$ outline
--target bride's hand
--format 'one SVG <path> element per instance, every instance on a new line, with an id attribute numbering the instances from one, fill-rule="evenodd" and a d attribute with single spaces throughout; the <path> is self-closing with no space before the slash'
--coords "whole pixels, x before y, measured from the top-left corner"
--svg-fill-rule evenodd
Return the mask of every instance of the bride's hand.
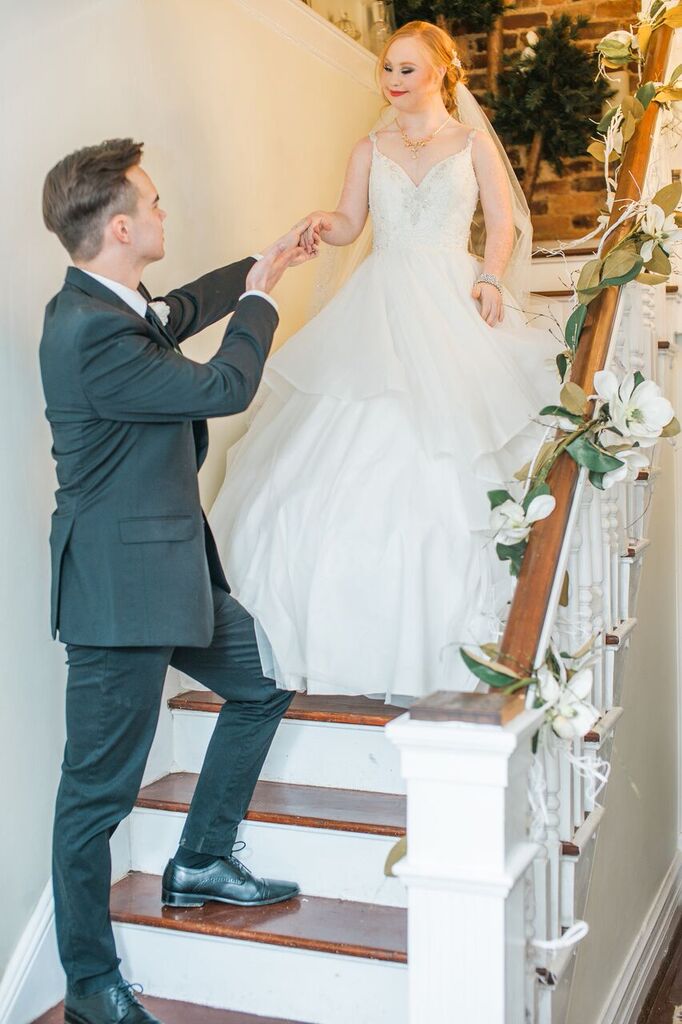
<path id="1" fill-rule="evenodd" d="M 324 211 L 314 211 L 306 219 L 310 221 L 310 225 L 301 237 L 301 243 L 307 252 L 316 254 L 318 250 L 322 232 L 329 232 L 332 228 L 332 222 L 329 214 Z"/>
<path id="2" fill-rule="evenodd" d="M 472 297 L 480 303 L 479 311 L 481 316 L 488 325 L 492 327 L 504 320 L 504 312 L 502 296 L 498 290 L 494 285 L 485 282 L 475 283 L 471 293 Z"/>

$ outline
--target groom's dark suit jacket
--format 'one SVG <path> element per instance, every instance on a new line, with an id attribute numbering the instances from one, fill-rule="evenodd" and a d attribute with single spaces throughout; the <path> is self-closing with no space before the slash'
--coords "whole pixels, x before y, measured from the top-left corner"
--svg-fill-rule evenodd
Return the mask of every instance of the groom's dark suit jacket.
<path id="1" fill-rule="evenodd" d="M 167 326 L 152 325 L 109 289 L 77 268 L 69 268 L 63 288 L 47 306 L 39 356 L 59 482 L 51 534 L 52 574 L 52 630 L 63 642 L 97 646 L 209 646 L 214 628 L 212 585 L 228 589 L 213 538 L 200 506 L 197 473 L 209 448 L 206 418 L 233 414 L 246 409 L 255 394 L 278 320 L 274 307 L 259 295 L 240 299 L 252 258 L 208 274 L 162 297 L 171 309 Z M 176 345 L 235 310 L 217 354 L 202 365 L 182 356 Z"/>

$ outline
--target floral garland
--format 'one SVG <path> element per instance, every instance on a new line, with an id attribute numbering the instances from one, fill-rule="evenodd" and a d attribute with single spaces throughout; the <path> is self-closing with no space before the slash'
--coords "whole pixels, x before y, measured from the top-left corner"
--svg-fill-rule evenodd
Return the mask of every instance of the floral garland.
<path id="1" fill-rule="evenodd" d="M 544 407 L 538 415 L 546 418 L 549 436 L 530 463 L 515 475 L 523 485 L 523 495 L 518 502 L 506 488 L 488 492 L 491 509 L 491 529 L 499 559 L 509 562 L 511 575 L 519 576 L 532 524 L 552 514 L 556 503 L 546 479 L 559 456 L 565 452 L 588 473 L 590 484 L 603 491 L 622 480 L 633 479 L 650 464 L 645 452 L 661 438 L 676 436 L 681 430 L 672 407 L 657 384 L 636 371 L 619 380 L 611 370 L 601 370 L 594 375 L 595 395 L 588 396 L 576 382 L 563 383 L 558 405 Z M 617 168 L 611 175 L 610 164 L 619 161 L 649 103 L 656 102 L 669 109 L 682 99 L 682 65 L 677 67 L 667 83 L 646 82 L 607 113 L 595 128 L 600 137 L 587 150 L 605 165 L 606 211 L 599 216 L 597 229 L 576 244 L 601 235 L 595 258 L 584 264 L 575 288 L 576 304 L 564 328 L 565 349 L 556 357 L 560 378 L 564 381 L 577 351 L 589 304 L 603 289 L 636 280 L 649 285 L 667 282 L 671 272 L 671 248 L 682 239 L 681 182 L 666 185 L 653 195 L 625 204 L 614 224 L 608 227 L 617 187 Z M 550 644 L 542 664 L 526 677 L 501 662 L 498 645 L 482 644 L 478 653 L 462 648 L 460 654 L 471 672 L 492 688 L 508 694 L 533 686 L 535 707 L 545 708 L 545 725 L 563 741 L 585 736 L 599 718 L 599 712 L 589 701 L 593 680 L 590 665 L 594 659 L 593 637 L 578 653 L 568 654 Z M 634 31 L 610 33 L 597 45 L 601 73 L 638 61 L 639 79 L 651 33 L 662 24 L 682 28 L 682 2 L 678 0 L 645 0 Z M 629 231 L 604 257 L 603 246 L 614 230 L 629 221 Z"/>

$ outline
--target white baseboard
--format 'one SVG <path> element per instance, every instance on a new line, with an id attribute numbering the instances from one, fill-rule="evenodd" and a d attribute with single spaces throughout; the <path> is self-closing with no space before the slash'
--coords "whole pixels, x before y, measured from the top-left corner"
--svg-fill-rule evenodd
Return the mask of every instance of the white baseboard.
<path id="1" fill-rule="evenodd" d="M 0 1024 L 29 1024 L 63 998 L 65 981 L 57 950 L 51 879 L 46 886 L 0 982 Z"/>
<path id="2" fill-rule="evenodd" d="M 680 899 L 682 891 L 682 854 L 678 850 L 656 897 L 647 915 L 601 1012 L 596 1024 L 635 1024 L 645 999 L 658 971 L 679 920 Z"/>

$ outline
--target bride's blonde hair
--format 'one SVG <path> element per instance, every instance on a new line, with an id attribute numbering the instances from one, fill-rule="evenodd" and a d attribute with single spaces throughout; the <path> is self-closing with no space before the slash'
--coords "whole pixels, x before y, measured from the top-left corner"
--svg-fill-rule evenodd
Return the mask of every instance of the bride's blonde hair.
<path id="1" fill-rule="evenodd" d="M 433 24 L 422 21 L 412 21 L 399 28 L 387 41 L 378 59 L 377 72 L 378 77 L 383 67 L 389 48 L 397 39 L 412 37 L 418 39 L 424 47 L 434 70 L 445 67 L 445 72 L 441 86 L 441 93 L 444 104 L 450 114 L 457 115 L 457 106 L 455 94 L 455 87 L 459 82 L 466 83 L 467 75 L 461 64 L 452 63 L 453 58 L 459 62 L 459 56 L 455 42 L 448 32 Z"/>

